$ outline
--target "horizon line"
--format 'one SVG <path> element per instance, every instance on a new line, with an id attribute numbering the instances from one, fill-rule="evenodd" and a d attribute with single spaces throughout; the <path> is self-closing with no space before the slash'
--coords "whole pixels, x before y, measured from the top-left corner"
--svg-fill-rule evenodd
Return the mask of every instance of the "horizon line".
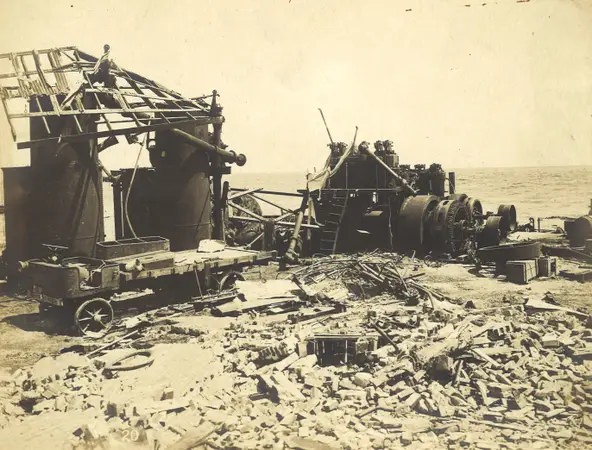
<path id="1" fill-rule="evenodd" d="M 592 168 L 592 164 L 573 164 L 569 165 L 549 165 L 527 166 L 462 166 L 452 167 L 450 168 L 456 170 L 461 169 L 525 169 L 548 168 Z M 266 171 L 258 170 L 250 170 L 241 168 L 241 173 L 252 173 L 256 174 L 275 173 L 312 173 L 307 170 L 309 169 L 295 170 L 270 170 Z M 230 175 L 231 176 L 239 172 L 232 172 Z"/>

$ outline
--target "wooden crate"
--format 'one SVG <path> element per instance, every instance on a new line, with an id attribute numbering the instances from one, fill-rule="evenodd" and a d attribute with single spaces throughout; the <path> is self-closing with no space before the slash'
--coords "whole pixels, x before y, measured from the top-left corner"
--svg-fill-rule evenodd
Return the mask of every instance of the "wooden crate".
<path id="1" fill-rule="evenodd" d="M 506 264 L 506 280 L 514 283 L 523 284 L 527 284 L 531 279 L 535 278 L 538 274 L 538 269 L 537 260 L 521 260 L 517 261 L 508 261 Z"/>
<path id="2" fill-rule="evenodd" d="M 538 276 L 545 277 L 552 277 L 557 275 L 557 257 L 542 257 L 537 259 L 538 271 Z"/>

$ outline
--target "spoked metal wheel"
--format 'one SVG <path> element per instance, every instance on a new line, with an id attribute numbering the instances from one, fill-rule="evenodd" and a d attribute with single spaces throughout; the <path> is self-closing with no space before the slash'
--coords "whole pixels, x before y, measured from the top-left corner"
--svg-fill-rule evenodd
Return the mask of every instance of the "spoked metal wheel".
<path id="1" fill-rule="evenodd" d="M 114 316 L 113 310 L 109 302 L 101 298 L 96 298 L 83 302 L 77 309 L 74 316 L 75 326 L 80 334 L 86 336 L 98 337 L 106 333 L 110 328 L 112 324 Z"/>

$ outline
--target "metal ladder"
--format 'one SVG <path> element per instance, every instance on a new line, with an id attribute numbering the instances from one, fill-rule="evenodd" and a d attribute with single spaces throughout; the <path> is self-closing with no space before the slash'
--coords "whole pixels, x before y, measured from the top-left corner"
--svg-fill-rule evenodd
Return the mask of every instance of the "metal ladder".
<path id="1" fill-rule="evenodd" d="M 349 196 L 347 191 L 344 193 L 337 192 L 333 198 L 329 213 L 325 221 L 325 225 L 321 233 L 320 246 L 319 253 L 327 255 L 334 254 L 336 249 L 341 222 L 345 213 Z"/>

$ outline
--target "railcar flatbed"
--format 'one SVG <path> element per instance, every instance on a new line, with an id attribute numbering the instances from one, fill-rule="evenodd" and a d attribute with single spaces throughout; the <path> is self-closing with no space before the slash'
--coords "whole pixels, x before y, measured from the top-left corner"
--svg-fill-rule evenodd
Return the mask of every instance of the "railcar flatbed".
<path id="1" fill-rule="evenodd" d="M 200 251 L 196 250 L 168 251 L 168 242 L 166 247 L 159 250 L 121 256 L 105 259 L 82 257 L 65 258 L 58 262 L 51 260 L 32 260 L 27 263 L 27 272 L 31 282 L 30 297 L 40 303 L 41 310 L 48 306 L 59 307 L 64 315 L 72 316 L 77 331 L 82 334 L 103 333 L 110 328 L 114 315 L 111 303 L 125 292 L 131 292 L 161 286 L 165 289 L 169 280 L 178 277 L 189 276 L 193 278 L 200 292 L 211 284 L 212 279 L 215 279 L 219 288 L 227 287 L 228 283 L 241 277 L 240 272 L 246 267 L 255 265 L 266 264 L 277 256 L 275 251 L 257 251 L 234 247 L 229 247 L 216 251 Z"/>

